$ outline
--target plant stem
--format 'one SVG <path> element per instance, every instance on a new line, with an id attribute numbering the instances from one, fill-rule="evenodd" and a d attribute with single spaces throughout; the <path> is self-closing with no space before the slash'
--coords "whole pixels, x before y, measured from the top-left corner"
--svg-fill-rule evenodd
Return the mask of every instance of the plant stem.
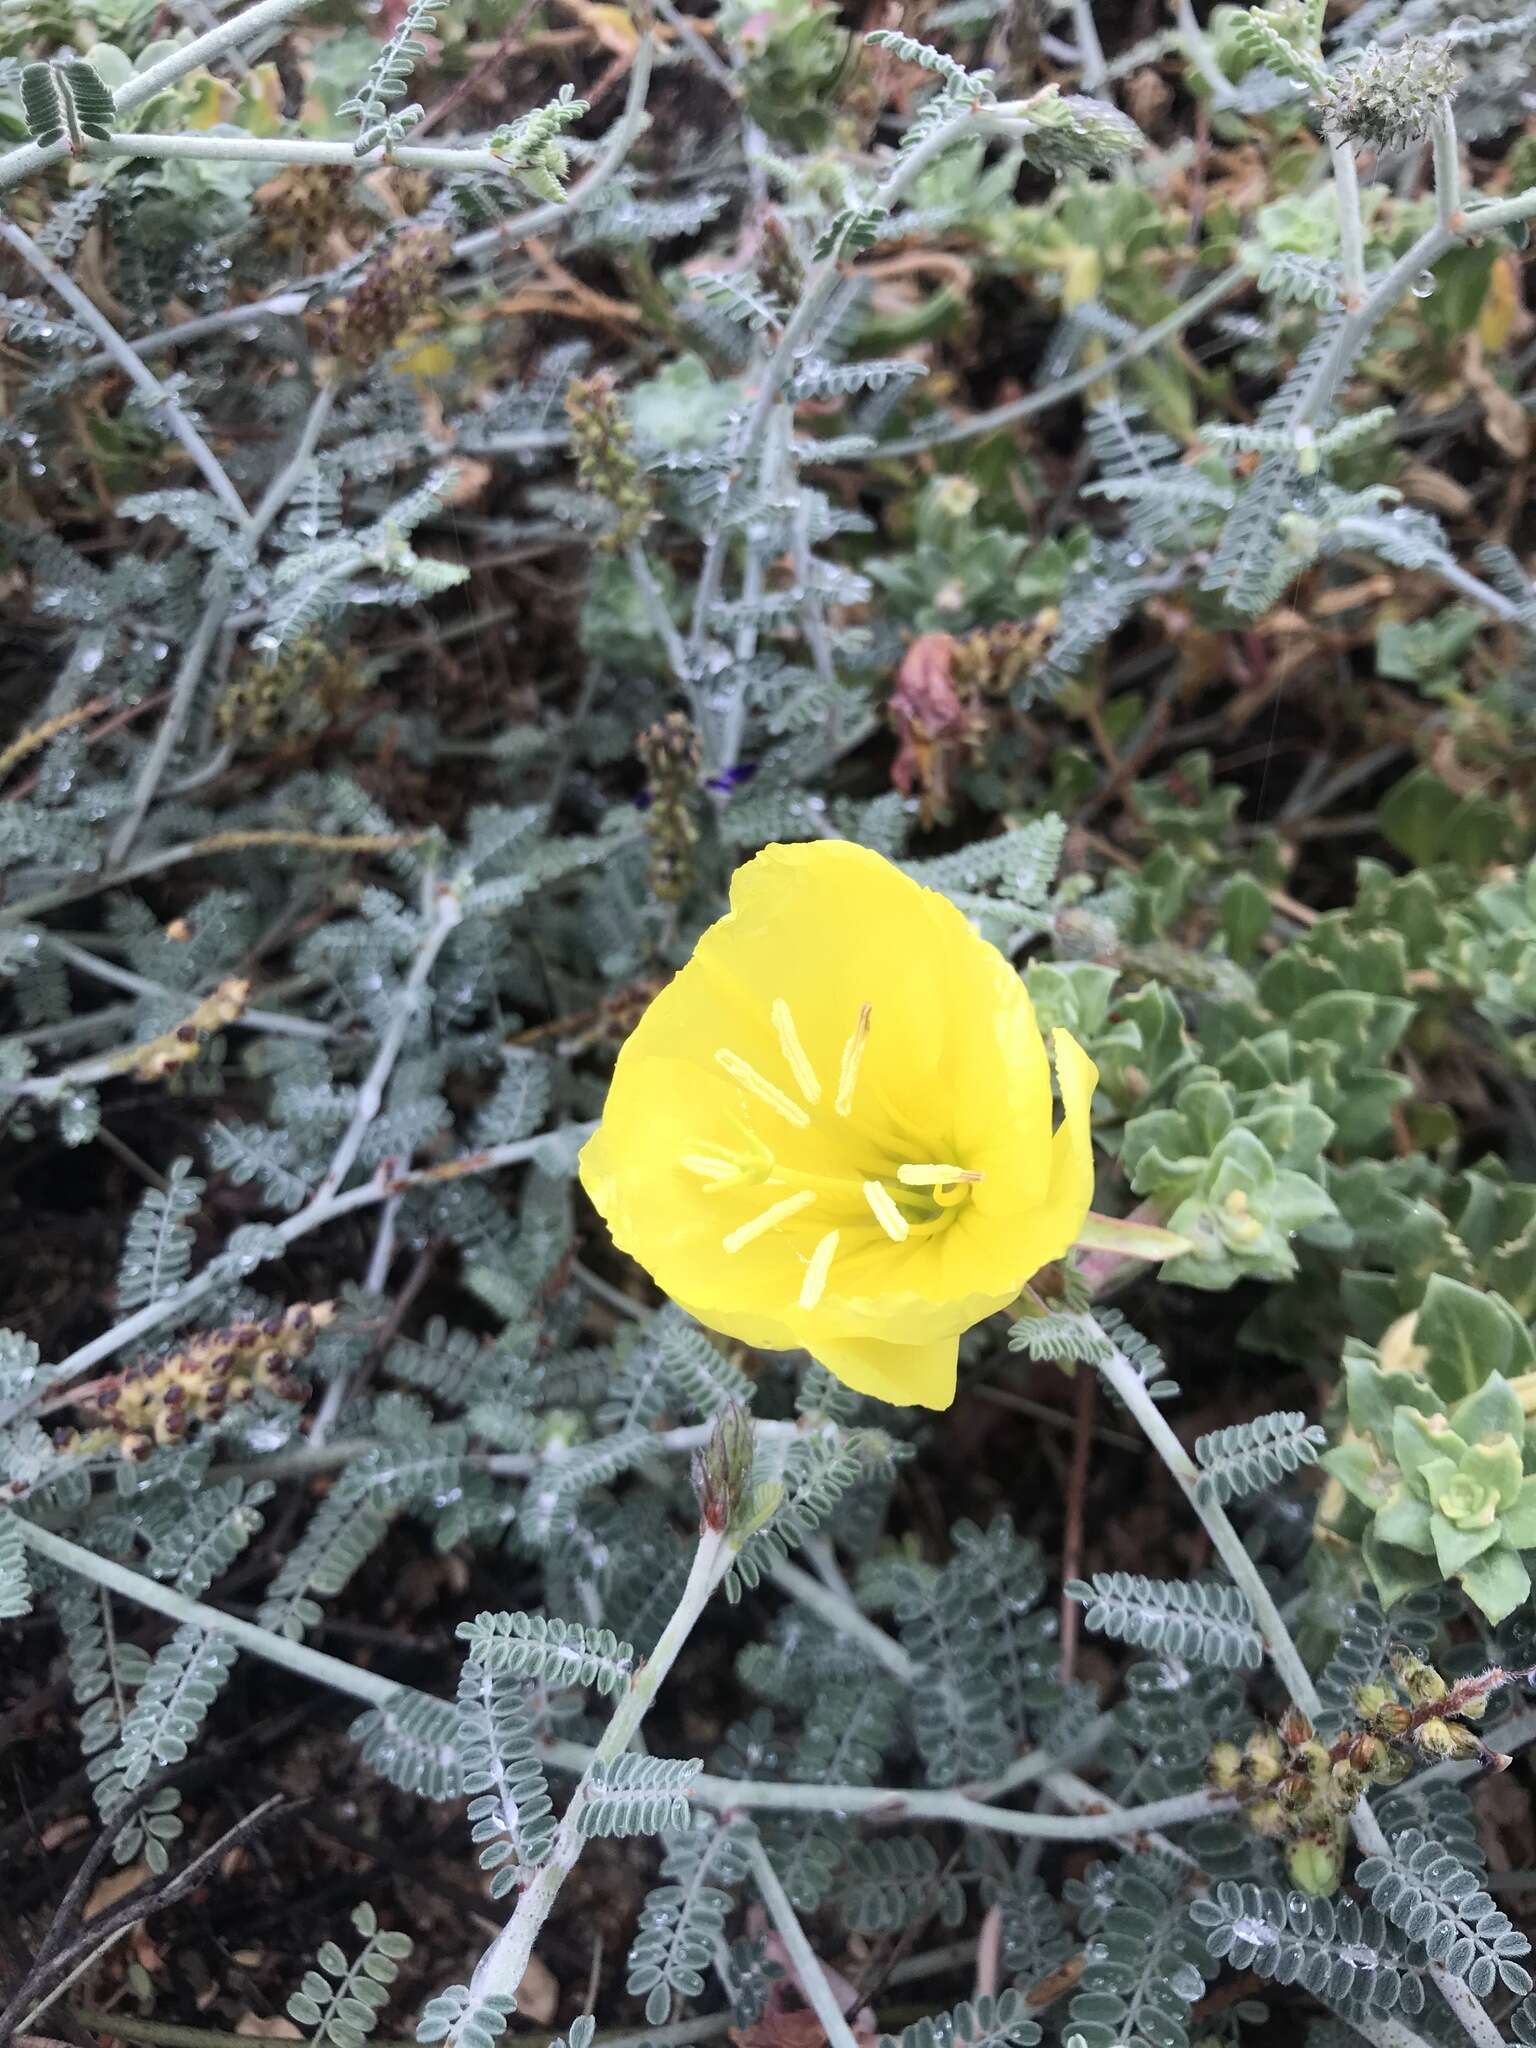
<path id="1" fill-rule="evenodd" d="M 196 1000 L 191 991 L 176 990 L 104 960 L 54 933 L 48 931 L 39 935 L 44 946 L 70 967 L 114 987 L 163 1000 Z M 277 1035 L 328 1043 L 338 1035 L 333 1027 L 308 1018 L 247 1007 L 236 1022 Z"/>
<path id="2" fill-rule="evenodd" d="M 1154 1402 L 1131 1361 L 1116 1347 L 1098 1369 L 1139 1425 L 1207 1529 L 1229 1575 L 1247 1599 L 1267 1651 L 1292 1700 L 1314 1718 L 1321 1710 L 1321 1701 L 1271 1595 L 1224 1509 L 1217 1503 L 1202 1500 L 1198 1490 L 1199 1470 Z"/>
<path id="3" fill-rule="evenodd" d="M 593 1795 L 590 1763 L 567 1805 L 548 1857 L 523 1890 L 511 1917 L 481 1958 L 470 1982 L 470 2012 L 490 1999 L 512 2000 L 525 1975 L 534 1944 L 568 1874 L 578 1861 L 585 1841 L 580 1827 L 581 1814 Z M 646 1663 L 632 1676 L 590 1761 L 608 1764 L 626 1751 L 712 1594 L 729 1568 L 735 1554 L 724 1533 L 703 1527 L 680 1600 Z"/>
<path id="4" fill-rule="evenodd" d="M 170 691 L 170 698 L 137 779 L 128 809 L 109 842 L 108 865 L 119 868 L 126 860 L 186 724 L 211 651 L 230 611 L 233 594 L 227 575 L 215 569 L 212 578 L 212 590 L 197 627 L 184 652 Z"/>
<path id="5" fill-rule="evenodd" d="M 360 172 L 387 164 L 448 173 L 474 171 L 506 176 L 505 162 L 486 149 L 399 145 L 391 149 L 380 146 L 359 156 L 349 142 L 194 134 L 178 135 L 115 131 L 108 140 L 89 143 L 89 155 L 105 159 L 204 160 L 299 165 L 355 166 Z"/>
<path id="6" fill-rule="evenodd" d="M 1457 214 L 1453 225 L 1438 223 L 1426 229 L 1390 267 L 1376 278 L 1361 305 L 1347 314 L 1334 332 L 1332 344 L 1316 366 L 1293 421 L 1297 427 L 1314 425 L 1330 404 L 1337 386 L 1381 319 L 1397 304 L 1419 274 L 1456 244 L 1536 214 L 1536 187 L 1507 200 L 1482 205 Z"/>
<path id="7" fill-rule="evenodd" d="M 451 888 L 431 886 L 435 897 L 423 936 L 409 972 L 394 1001 L 374 1061 L 359 1090 L 354 1111 L 311 1204 L 293 1220 L 301 1222 L 310 1209 L 322 1208 L 338 1193 L 354 1163 L 367 1132 L 382 1106 L 384 1093 L 408 1031 L 420 1014 L 424 990 L 443 944 L 462 919 L 460 896 Z"/>
<path id="8" fill-rule="evenodd" d="M 1252 282 L 1250 272 L 1236 264 L 1221 273 L 1134 340 L 1103 358 L 1016 400 L 879 445 L 871 460 L 905 456 L 1002 428 L 1068 400 L 1148 354 L 1190 324 Z"/>
<path id="9" fill-rule="evenodd" d="M 873 1621 L 850 1599 L 841 1596 L 802 1569 L 785 1561 L 772 1568 L 769 1574 L 775 1584 L 830 1625 L 843 1638 L 855 1642 L 899 1682 L 910 1689 L 917 1677 L 916 1667 L 908 1652 Z"/>
<path id="10" fill-rule="evenodd" d="M 606 138 L 603 151 L 588 171 L 572 184 L 562 202 L 547 202 L 488 228 L 457 238 L 452 251 L 456 260 L 467 261 L 488 253 L 505 251 L 565 223 L 592 201 L 622 166 L 644 126 L 655 52 L 654 37 L 642 30 L 634 52 L 625 104 L 619 119 Z"/>
<path id="11" fill-rule="evenodd" d="M 252 546 L 263 537 L 280 513 L 309 468 L 320 438 L 329 419 L 338 393 L 338 386 L 333 382 L 318 387 L 292 455 L 275 476 L 251 516 L 249 539 Z"/>
<path id="12" fill-rule="evenodd" d="M 762 1845 L 755 1833 L 747 1846 L 752 1877 L 761 1898 L 778 1931 L 800 1989 L 821 2024 L 830 2048 L 856 2048 L 855 2038 L 821 1962 L 813 1950 L 785 1890 Z"/>
<path id="13" fill-rule="evenodd" d="M 268 846 L 286 846 L 322 853 L 349 855 L 394 852 L 419 844 L 428 834 L 328 834 L 295 829 L 258 828 L 213 834 L 198 840 L 178 843 L 143 856 L 119 868 L 105 868 L 80 883 L 66 885 L 19 900 L 0 911 L 0 928 L 26 923 L 45 912 L 120 885 L 190 861 Z"/>
<path id="14" fill-rule="evenodd" d="M 588 1134 L 593 1126 L 585 1123 L 492 1148 L 434 1167 L 426 1167 L 386 1180 L 380 1177 L 336 1194 L 324 1203 L 316 1202 L 274 1227 L 285 1248 L 313 1230 L 411 1187 L 438 1184 L 461 1176 L 488 1172 L 532 1159 L 548 1143 Z M 148 1305 L 76 1351 L 35 1386 L 29 1395 L 0 1411 L 0 1427 L 14 1420 L 46 1395 L 168 1322 L 175 1321 L 232 1277 L 214 1261 L 186 1281 L 173 1294 Z"/>
<path id="15" fill-rule="evenodd" d="M 1212 109 L 1220 109 L 1230 104 L 1233 94 L 1231 83 L 1222 71 L 1208 37 L 1198 20 L 1191 0 L 1175 0 L 1175 14 L 1178 38 L 1186 55 L 1210 90 Z"/>
<path id="16" fill-rule="evenodd" d="M 27 1547 L 68 1570 L 181 1625 L 187 1623 L 216 1632 L 268 1662 L 372 1705 L 381 1705 L 404 1689 L 393 1681 L 214 1609 L 21 1517 L 15 1522 Z"/>
<path id="17" fill-rule="evenodd" d="M 1013 1837 L 1043 1841 L 1088 1842 L 1122 1839 L 1236 1810 L 1237 1800 L 1203 1790 L 1129 1808 L 1119 1807 L 1092 1788 L 1084 1788 L 1094 1810 L 1068 1815 L 1005 1808 L 964 1792 L 724 1779 L 704 1775 L 694 1782 L 693 1796 L 714 1809 L 728 1812 L 753 1810 L 867 1815 L 891 1824 L 912 1820 L 946 1821 Z M 1039 1772 L 1049 1788 L 1055 1774 L 1048 1769 Z"/>
<path id="18" fill-rule="evenodd" d="M 1434 173 L 1434 188 L 1438 223 L 1445 232 L 1455 233 L 1461 208 L 1461 181 L 1460 152 L 1451 99 L 1445 97 L 1437 105 L 1431 129 Z"/>
<path id="19" fill-rule="evenodd" d="M 1126 1809 L 1060 1771 L 1060 1759 L 1040 1750 L 973 1792 L 787 1783 L 781 1785 L 703 1775 L 693 1783 L 692 1796 L 711 1809 L 862 1813 L 890 1823 L 911 1819 L 942 1820 L 1027 1839 L 1091 1842 L 1126 1838 L 1229 1810 L 1235 1802 L 1202 1792 Z M 67 1569 L 180 1625 L 187 1623 L 221 1634 L 265 1661 L 371 1706 L 382 1706 L 415 1689 L 218 1610 L 20 1517 L 17 1524 L 28 1547 Z M 567 1821 L 578 1813 L 593 1760 L 610 1761 L 627 1747 L 709 1594 L 731 1562 L 711 1536 L 709 1553 L 702 1542 L 677 1610 L 653 1656 L 635 1677 L 598 1749 L 558 1739 L 542 1745 L 549 1765 L 576 1773 L 581 1780 L 567 1810 Z M 1043 1779 L 1055 1790 L 1059 1780 L 1076 1788 L 1070 1803 L 1090 1809 L 1081 1816 L 1015 1812 L 989 1802 L 1025 1782 Z M 569 1865 L 550 1889 L 539 1917 L 542 1925 Z M 706 1569 L 714 1574 L 709 1588 L 700 1593 Z M 497 1941 L 510 1940 L 511 1922 Z"/>
<path id="20" fill-rule="evenodd" d="M 695 727 L 699 722 L 701 707 L 687 648 L 672 618 L 659 583 L 643 545 L 637 538 L 629 542 L 625 551 L 625 561 L 641 598 L 650 624 L 664 650 L 675 681 L 688 702 Z"/>
<path id="21" fill-rule="evenodd" d="M 1346 308 L 1355 308 L 1363 302 L 1365 289 L 1364 237 L 1357 164 L 1353 140 L 1347 135 L 1330 129 L 1325 132 L 1332 168 L 1341 254 L 1343 297 Z"/>
<path id="22" fill-rule="evenodd" d="M 260 0 L 258 4 L 220 24 L 133 77 L 112 95 L 117 114 L 126 115 L 193 71 L 209 66 L 215 59 L 267 29 L 278 26 L 314 4 L 316 0 Z M 67 139 L 47 145 L 27 143 L 0 157 L 0 191 L 69 155 Z"/>
<path id="23" fill-rule="evenodd" d="M 1082 90 L 1089 95 L 1099 95 L 1107 73 L 1104 54 L 1093 15 L 1091 0 L 1069 0 L 1073 36 L 1078 52 Z"/>
<path id="24" fill-rule="evenodd" d="M 246 510 L 229 477 L 179 402 L 167 391 L 80 287 L 13 222 L 0 218 L 0 239 L 68 306 L 72 314 L 97 337 L 112 360 L 134 386 L 157 420 L 163 420 L 187 453 L 225 509 L 243 532 L 248 522 Z"/>
<path id="25" fill-rule="evenodd" d="M 1204 1525 L 1228 1573 L 1248 1600 L 1267 1652 L 1292 1701 L 1312 1720 L 1321 1713 L 1322 1701 L 1264 1581 L 1220 1504 L 1199 1497 L 1198 1470 L 1153 1402 L 1132 1363 L 1116 1348 L 1099 1370 L 1132 1413 Z M 1433 1961 L 1429 1967 L 1440 1992 L 1468 2036 L 1480 2048 L 1502 2048 L 1499 2029 L 1464 1982 Z M 1350 1819 L 1357 1846 L 1368 1855 L 1390 1856 L 1390 1844 L 1367 1799 L 1362 1796 Z"/>

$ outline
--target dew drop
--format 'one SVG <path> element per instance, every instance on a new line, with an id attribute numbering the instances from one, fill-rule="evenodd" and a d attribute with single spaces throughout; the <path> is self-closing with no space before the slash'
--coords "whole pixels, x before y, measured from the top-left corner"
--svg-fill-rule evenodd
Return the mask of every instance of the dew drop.
<path id="1" fill-rule="evenodd" d="M 1415 277 L 1410 288 L 1413 296 L 1422 300 L 1432 296 L 1436 288 L 1436 280 L 1432 271 L 1426 268 Z"/>

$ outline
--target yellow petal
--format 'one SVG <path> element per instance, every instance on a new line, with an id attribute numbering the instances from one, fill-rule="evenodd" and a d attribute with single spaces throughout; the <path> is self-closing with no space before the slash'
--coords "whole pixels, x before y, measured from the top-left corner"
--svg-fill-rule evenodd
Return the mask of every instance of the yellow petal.
<path id="1" fill-rule="evenodd" d="M 956 1388 L 958 1338 L 953 1337 L 924 1344 L 904 1344 L 874 1339 L 822 1339 L 813 1348 L 813 1355 L 837 1378 L 854 1390 L 895 1405 L 943 1409 L 953 1404 Z"/>
<path id="2" fill-rule="evenodd" d="M 1095 1173 L 1091 1132 L 1091 1106 L 1099 1075 L 1094 1063 L 1070 1033 L 1059 1027 L 1052 1032 L 1052 1046 L 1064 1118 L 1054 1135 L 1048 1207 L 1052 1215 L 1070 1223 L 1070 1232 L 1061 1250 L 1074 1239 L 1092 1203 Z"/>
<path id="3" fill-rule="evenodd" d="M 1067 1033 L 1055 1040 L 1064 1121 L 1055 1135 L 1047 1049 L 1019 974 L 946 900 L 873 852 L 841 841 L 769 847 L 733 877 L 730 912 L 701 936 L 690 961 L 650 1006 L 618 1055 L 601 1129 L 582 1152 L 581 1179 L 620 1248 L 641 1262 L 665 1292 L 711 1327 L 765 1349 L 805 1348 L 856 1389 L 908 1404 L 943 1405 L 953 1396 L 956 1342 L 965 1329 L 1013 1301 L 1029 1276 L 1070 1247 L 1091 1201 L 1093 1169 L 1087 1117 L 1096 1071 Z M 901 1180 L 900 1167 L 947 1161 L 966 1176 L 943 1205 Z M 868 1014 L 858 1062 L 846 1057 Z"/>

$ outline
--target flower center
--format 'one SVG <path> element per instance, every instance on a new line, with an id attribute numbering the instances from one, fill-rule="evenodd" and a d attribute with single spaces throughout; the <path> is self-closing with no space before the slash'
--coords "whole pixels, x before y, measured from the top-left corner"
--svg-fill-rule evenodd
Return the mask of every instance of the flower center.
<path id="1" fill-rule="evenodd" d="M 867 1159 L 840 1172 L 810 1172 L 778 1156 L 772 1120 L 765 1136 L 751 1110 L 755 1102 L 794 1133 L 829 1130 L 822 1081 L 801 1040 L 789 1002 L 776 997 L 769 1012 L 774 1036 L 795 1095 L 726 1045 L 715 1049 L 714 1061 L 748 1098 L 737 1121 L 744 1142 L 740 1150 L 716 1145 L 681 1155 L 679 1165 L 705 1183 L 704 1193 L 711 1196 L 756 1187 L 775 1197 L 762 1210 L 722 1236 L 722 1249 L 733 1255 L 820 1205 L 838 1225 L 820 1233 L 806 1254 L 797 1300 L 801 1309 L 815 1308 L 825 1292 L 833 1263 L 846 1234 L 874 1229 L 895 1244 L 942 1227 L 983 1179 L 982 1172 L 947 1162 L 902 1162 L 869 1174 Z M 840 1056 L 831 1113 L 845 1124 L 852 1121 L 872 1025 L 872 1004 L 861 1005 Z M 832 1123 L 830 1131 L 850 1154 L 859 1148 Z M 776 1142 L 794 1146 L 793 1135 Z"/>

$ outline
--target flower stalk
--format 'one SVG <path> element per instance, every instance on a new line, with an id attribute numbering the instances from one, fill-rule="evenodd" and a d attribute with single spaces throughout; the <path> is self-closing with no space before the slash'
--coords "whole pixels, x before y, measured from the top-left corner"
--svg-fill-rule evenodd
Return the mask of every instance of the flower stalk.
<path id="1" fill-rule="evenodd" d="M 610 1763 L 627 1750 L 712 1595 L 729 1570 L 736 1551 L 727 1532 L 702 1526 L 687 1581 L 673 1613 L 647 1662 L 633 1675 L 566 1808 L 548 1858 L 525 1887 L 509 1920 L 482 1956 L 470 1983 L 470 2010 L 493 1999 L 512 2000 L 523 1980 L 535 1942 L 585 1843 L 580 1827 L 581 1812 L 593 1796 L 593 1768 Z"/>

